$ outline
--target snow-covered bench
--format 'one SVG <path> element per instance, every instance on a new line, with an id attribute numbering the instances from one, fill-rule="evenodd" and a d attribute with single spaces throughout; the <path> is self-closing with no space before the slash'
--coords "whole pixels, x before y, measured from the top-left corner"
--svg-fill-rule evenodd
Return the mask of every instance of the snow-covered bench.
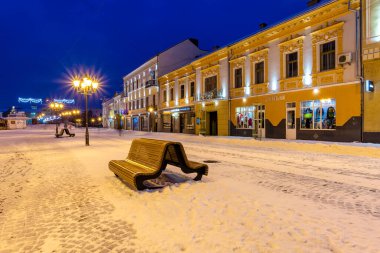
<path id="1" fill-rule="evenodd" d="M 126 160 L 113 160 L 109 162 L 109 168 L 116 176 L 120 178 L 130 187 L 135 190 L 142 190 L 148 188 L 143 182 L 146 180 L 158 178 L 168 164 L 180 167 L 184 173 L 198 173 L 194 180 L 201 180 L 202 176 L 208 174 L 208 166 L 205 164 L 189 161 L 186 156 L 184 149 L 181 143 L 168 141 L 142 138 L 133 140 L 128 156 Z"/>

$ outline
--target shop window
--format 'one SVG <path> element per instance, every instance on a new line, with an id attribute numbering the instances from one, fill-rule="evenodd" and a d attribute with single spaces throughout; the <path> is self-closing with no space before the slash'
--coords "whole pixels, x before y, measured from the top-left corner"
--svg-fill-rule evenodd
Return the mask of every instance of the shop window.
<path id="1" fill-rule="evenodd" d="M 172 88 L 170 88 L 170 101 L 174 100 L 174 89 Z"/>
<path id="2" fill-rule="evenodd" d="M 171 129 L 171 114 L 164 114 L 162 115 L 163 123 L 163 128 L 166 129 Z"/>
<path id="3" fill-rule="evenodd" d="M 293 52 L 295 53 L 290 53 L 286 55 L 286 76 L 287 78 L 296 77 L 298 76 L 298 52 Z"/>
<path id="4" fill-rule="evenodd" d="M 327 43 L 325 43 L 320 45 L 320 71 L 326 71 L 328 70 L 335 69 L 336 65 L 335 61 L 336 61 L 335 41 L 335 40 Z"/>
<path id="5" fill-rule="evenodd" d="M 264 62 L 262 61 L 263 62 L 256 63 L 255 66 L 255 84 L 260 84 L 264 83 Z"/>
<path id="6" fill-rule="evenodd" d="M 196 83 L 192 82 L 190 84 L 190 97 L 194 97 L 195 91 L 195 84 Z"/>
<path id="7" fill-rule="evenodd" d="M 236 128 L 241 129 L 253 129 L 254 127 L 254 123 L 255 117 L 254 119 L 255 111 L 255 106 L 252 106 L 248 107 L 237 107 L 236 110 Z"/>
<path id="8" fill-rule="evenodd" d="M 238 69 L 234 69 L 234 78 L 235 88 L 241 88 L 242 86 L 242 68 L 236 68 Z"/>
<path id="9" fill-rule="evenodd" d="M 301 129 L 312 129 L 321 130 L 332 129 L 336 129 L 336 99 L 323 99 L 321 100 L 315 100 L 305 101 L 301 102 Z"/>
<path id="10" fill-rule="evenodd" d="M 186 86 L 182 85 L 180 87 L 180 97 L 182 100 L 185 96 L 185 87 Z"/>
<path id="11" fill-rule="evenodd" d="M 217 76 L 215 76 L 217 75 L 205 78 L 205 93 L 210 92 L 217 89 Z"/>

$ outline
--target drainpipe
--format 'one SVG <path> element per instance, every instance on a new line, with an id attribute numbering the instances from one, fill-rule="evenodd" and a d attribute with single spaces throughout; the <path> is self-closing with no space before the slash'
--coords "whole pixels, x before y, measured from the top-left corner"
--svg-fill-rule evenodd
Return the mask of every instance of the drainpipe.
<path id="1" fill-rule="evenodd" d="M 362 42 L 363 38 L 363 28 L 362 13 L 362 0 L 360 0 L 360 2 L 359 11 L 351 8 L 351 0 L 349 0 L 348 3 L 348 10 L 356 13 L 356 31 L 359 24 L 359 35 L 357 31 L 356 34 L 356 51 L 357 51 L 356 55 L 357 73 L 357 77 L 360 81 L 360 92 L 361 100 L 360 107 L 361 105 L 360 112 L 361 117 L 360 134 L 360 141 L 364 143 L 364 79 L 363 72 L 364 74 L 363 56 L 362 58 L 363 44 Z"/>

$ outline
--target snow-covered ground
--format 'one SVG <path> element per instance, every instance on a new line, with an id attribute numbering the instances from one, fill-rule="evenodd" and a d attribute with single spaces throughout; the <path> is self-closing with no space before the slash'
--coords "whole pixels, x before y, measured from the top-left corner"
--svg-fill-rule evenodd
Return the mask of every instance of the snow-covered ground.
<path id="1" fill-rule="evenodd" d="M 176 134 L 134 132 L 126 131 L 121 136 L 114 130 L 90 129 L 90 147 L 84 146 L 84 129 L 76 129 L 76 138 L 53 138 L 54 127 L 35 127 L 24 130 L 0 131 L 0 252 L 266 252 L 346 252 L 380 253 L 380 145 L 351 143 L 347 144 L 274 140 L 257 141 L 252 139 L 227 137 L 207 137 Z M 137 192 L 131 190 L 115 177 L 108 169 L 109 160 L 126 158 L 132 138 L 144 137 L 182 141 L 189 159 L 197 161 L 214 160 L 220 162 L 209 164 L 209 176 L 203 178 L 201 182 L 193 182 L 177 168 L 170 166 L 160 179 L 170 185 L 160 190 Z"/>

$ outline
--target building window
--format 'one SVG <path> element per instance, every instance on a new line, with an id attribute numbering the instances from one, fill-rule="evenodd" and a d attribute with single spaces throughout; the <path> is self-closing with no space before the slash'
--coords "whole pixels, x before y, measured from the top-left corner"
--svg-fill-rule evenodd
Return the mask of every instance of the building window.
<path id="1" fill-rule="evenodd" d="M 151 70 L 150 72 L 151 80 L 155 80 L 155 78 L 156 74 L 154 70 Z"/>
<path id="2" fill-rule="evenodd" d="M 166 102 L 167 102 L 167 90 L 163 90 L 163 101 Z"/>
<path id="3" fill-rule="evenodd" d="M 128 104 L 129 108 L 127 109 L 131 110 L 132 109 L 132 105 L 130 101 Z"/>
<path id="4" fill-rule="evenodd" d="M 367 35 L 367 39 L 369 39 L 368 43 L 379 42 L 380 40 L 379 38 L 380 34 L 380 2 L 377 0 L 368 0 L 366 1 L 367 9 L 366 7 L 367 26 Z"/>
<path id="5" fill-rule="evenodd" d="M 144 108 L 144 103 L 143 105 L 144 101 L 142 97 L 141 99 L 141 103 L 140 101 L 141 105 L 141 108 Z"/>
<path id="6" fill-rule="evenodd" d="M 236 110 L 236 128 L 241 129 L 252 129 L 254 128 L 254 124 L 255 106 L 250 106 L 248 107 L 237 107 Z"/>
<path id="7" fill-rule="evenodd" d="M 205 92 L 209 92 L 217 89 L 217 76 L 215 76 L 217 75 L 205 78 Z"/>
<path id="8" fill-rule="evenodd" d="M 295 53 L 290 53 L 286 55 L 286 76 L 287 78 L 296 77 L 298 76 L 298 52 L 293 52 Z"/>
<path id="9" fill-rule="evenodd" d="M 149 106 L 149 97 L 144 98 L 146 99 L 145 105 L 146 107 Z"/>
<path id="10" fill-rule="evenodd" d="M 335 69 L 336 56 L 336 52 L 335 47 L 336 49 L 335 42 L 336 41 L 330 41 L 332 42 L 325 43 L 320 45 L 320 71 L 324 71 L 328 70 Z"/>
<path id="11" fill-rule="evenodd" d="M 260 84 L 264 83 L 264 61 L 260 62 L 259 62 L 255 64 L 255 84 Z"/>
<path id="12" fill-rule="evenodd" d="M 137 82 L 136 87 L 137 90 L 139 87 L 139 80 L 137 78 L 136 84 Z"/>
<path id="13" fill-rule="evenodd" d="M 190 97 L 194 97 L 195 91 L 195 84 L 196 83 L 192 82 L 190 84 Z"/>
<path id="14" fill-rule="evenodd" d="M 236 68 L 238 69 L 234 69 L 234 78 L 235 88 L 241 88 L 242 86 L 242 68 Z"/>
<path id="15" fill-rule="evenodd" d="M 180 87 L 180 97 L 182 100 L 185 96 L 185 87 L 186 86 L 182 85 Z"/>
<path id="16" fill-rule="evenodd" d="M 321 100 L 315 100 L 305 101 L 301 102 L 301 129 L 315 129 L 319 130 L 330 129 L 336 129 L 336 99 L 323 99 Z"/>
<path id="17" fill-rule="evenodd" d="M 136 109 L 139 109 L 139 100 L 136 100 Z"/>
<path id="18" fill-rule="evenodd" d="M 170 88 L 170 99 L 169 97 L 170 101 L 174 100 L 174 89 L 172 88 Z"/>
<path id="19" fill-rule="evenodd" d="M 156 101 L 155 97 L 157 96 L 153 95 L 153 106 L 157 105 L 156 104 L 156 102 L 155 99 Z"/>

